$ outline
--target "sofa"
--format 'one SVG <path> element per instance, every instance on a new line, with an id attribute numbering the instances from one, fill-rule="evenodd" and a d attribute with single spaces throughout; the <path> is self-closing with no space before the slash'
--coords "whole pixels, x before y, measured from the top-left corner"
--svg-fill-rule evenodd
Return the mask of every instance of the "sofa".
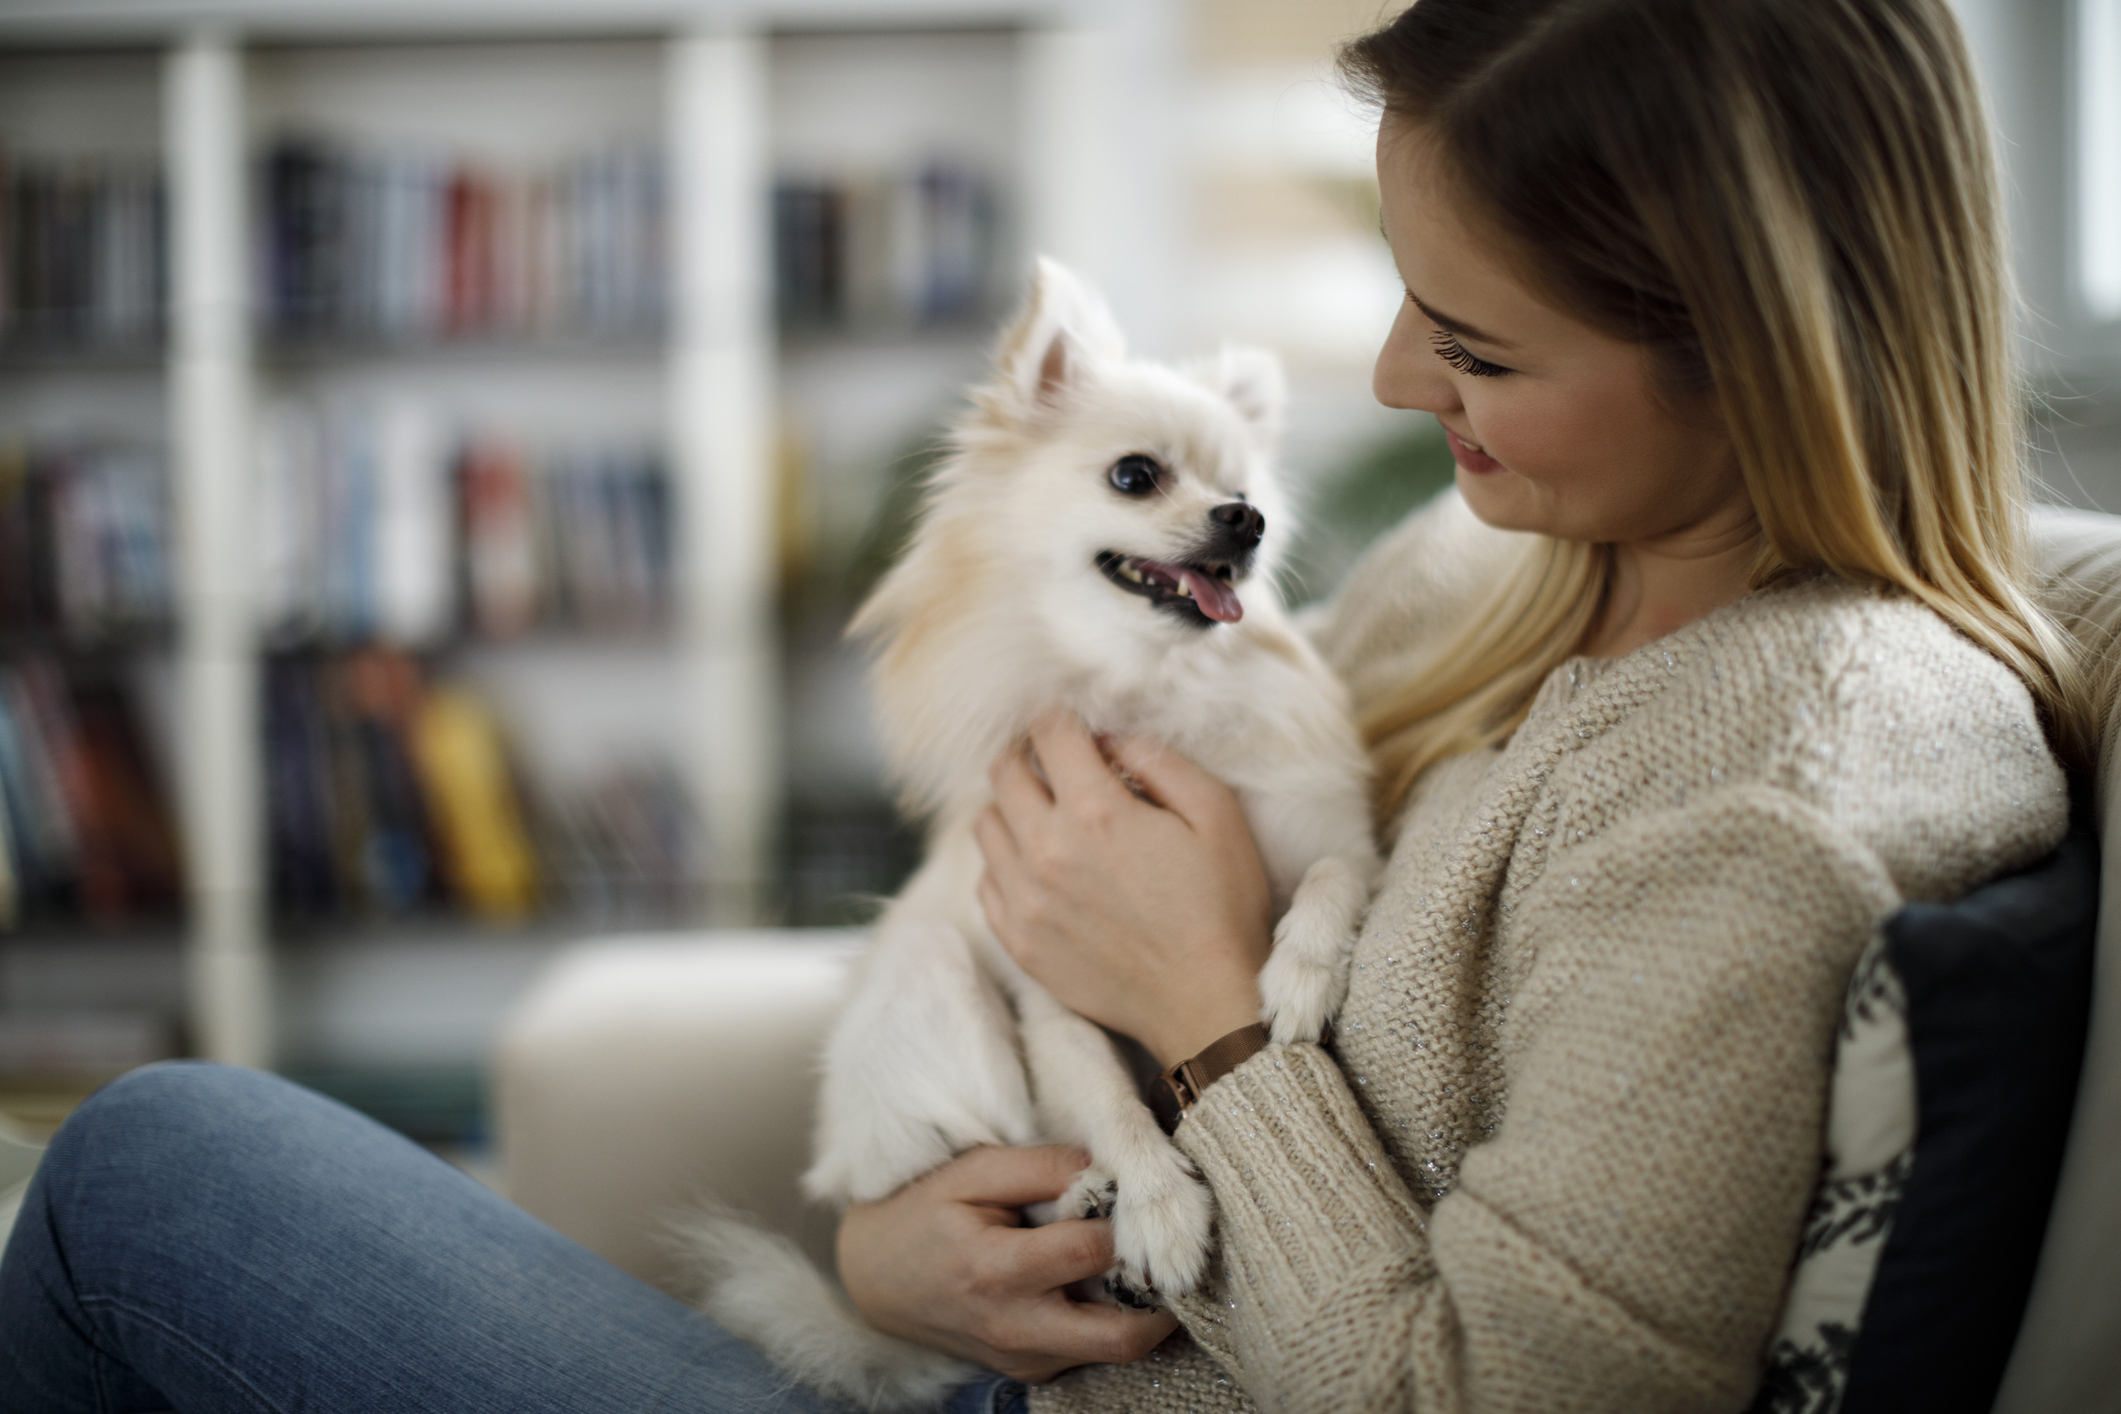
<path id="1" fill-rule="evenodd" d="M 680 1280 L 658 1237 L 669 1216 L 696 1195 L 711 1194 L 794 1236 L 822 1263 L 830 1263 L 833 1215 L 801 1202 L 794 1183 L 807 1154 L 817 1050 L 861 934 L 843 931 L 758 930 L 583 941 L 559 957 L 511 1017 L 499 1038 L 493 1064 L 495 1120 L 510 1196 L 532 1213 L 641 1278 L 670 1289 Z M 2101 891 L 2088 1038 L 2045 1235 L 1994 1409 L 2001 1414 L 2121 1413 L 2121 885 Z M 2096 665 L 2106 720 L 2086 806 L 2098 833 L 2098 873 L 2107 882 L 2121 876 L 2121 710 L 2121 518 L 2044 508 L 2035 514 L 2034 535 L 2044 602 L 2085 645 Z"/>

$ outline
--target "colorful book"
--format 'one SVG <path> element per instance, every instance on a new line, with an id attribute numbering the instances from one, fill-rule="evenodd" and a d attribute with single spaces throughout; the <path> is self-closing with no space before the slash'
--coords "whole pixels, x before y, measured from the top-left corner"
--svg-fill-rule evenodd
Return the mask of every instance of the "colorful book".
<path id="1" fill-rule="evenodd" d="M 497 726 L 481 702 L 465 690 L 444 688 L 426 694 L 409 725 L 413 755 L 436 833 L 443 870 L 455 897 L 479 917 L 495 921 L 510 921 L 527 915 L 537 902 L 538 871 Z"/>

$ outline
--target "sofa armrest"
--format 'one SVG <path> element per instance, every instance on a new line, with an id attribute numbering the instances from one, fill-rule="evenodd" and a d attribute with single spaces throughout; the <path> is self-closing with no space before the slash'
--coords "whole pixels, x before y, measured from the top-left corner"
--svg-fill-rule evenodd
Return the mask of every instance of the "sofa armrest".
<path id="1" fill-rule="evenodd" d="M 557 957 L 502 1028 L 492 1069 L 495 1134 L 511 1199 L 561 1232 L 642 1279 L 671 1290 L 678 1274 L 659 1241 L 660 1226 L 690 1199 L 710 1194 L 797 1238 L 829 1271 L 836 1215 L 803 1200 L 795 1183 L 808 1158 L 819 1051 L 861 933 L 787 930 L 650 936 L 584 942 Z"/>

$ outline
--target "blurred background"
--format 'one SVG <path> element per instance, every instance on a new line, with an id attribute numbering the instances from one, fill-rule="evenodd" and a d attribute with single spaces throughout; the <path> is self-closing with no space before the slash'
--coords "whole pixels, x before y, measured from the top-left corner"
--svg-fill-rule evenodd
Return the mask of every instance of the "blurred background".
<path id="1" fill-rule="evenodd" d="M 429 1141 L 477 1147 L 484 1129 L 480 1065 L 496 1024 L 556 948 L 587 936 L 720 925 L 859 923 L 918 852 L 881 783 L 859 660 L 840 640 L 847 615 L 900 543 L 919 477 L 1040 250 L 1101 282 L 1142 351 L 1177 356 L 1238 338 L 1278 349 L 1293 376 L 1285 470 L 1305 511 L 1284 587 L 1299 602 L 1327 593 L 1363 543 L 1449 479 L 1432 421 L 1376 408 L 1367 370 L 1400 296 L 1378 228 L 1369 118 L 1332 81 L 1333 48 L 1392 8 L 1369 0 L 0 0 L 0 1115 L 48 1126 L 95 1083 L 140 1062 L 185 1053 L 278 1067 Z M 2027 430 L 2048 499 L 2121 512 L 2121 0 L 1960 0 L 2004 142 L 2034 415 Z"/>

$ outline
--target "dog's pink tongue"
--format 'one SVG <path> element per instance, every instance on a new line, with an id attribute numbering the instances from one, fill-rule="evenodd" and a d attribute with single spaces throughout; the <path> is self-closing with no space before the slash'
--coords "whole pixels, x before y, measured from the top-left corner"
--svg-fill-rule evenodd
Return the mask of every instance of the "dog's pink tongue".
<path id="1" fill-rule="evenodd" d="M 1184 584 L 1189 588 L 1198 608 L 1210 618 L 1219 622 L 1234 623 L 1241 619 L 1243 612 L 1242 604 L 1233 589 L 1217 576 L 1192 569 L 1184 569 L 1182 575 Z"/>

